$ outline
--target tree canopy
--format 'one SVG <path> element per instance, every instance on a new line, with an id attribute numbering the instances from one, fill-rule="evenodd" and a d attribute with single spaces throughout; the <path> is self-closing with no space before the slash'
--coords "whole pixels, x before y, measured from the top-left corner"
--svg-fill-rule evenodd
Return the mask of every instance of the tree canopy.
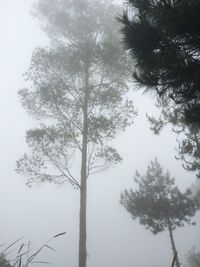
<path id="1" fill-rule="evenodd" d="M 198 0 L 133 0 L 129 0 L 127 8 L 120 19 L 122 23 L 122 29 L 125 45 L 130 52 L 136 69 L 133 75 L 139 86 L 145 87 L 148 90 L 155 92 L 160 96 L 164 95 L 173 99 L 177 103 L 184 103 L 192 105 L 199 109 L 200 93 L 200 15 L 200 1 Z"/>
<path id="2" fill-rule="evenodd" d="M 136 112 L 131 101 L 126 96 L 130 71 L 130 64 L 122 50 L 116 32 L 113 32 L 114 22 L 113 11 L 117 10 L 116 6 L 97 1 L 56 1 L 40 0 L 34 10 L 35 14 L 43 23 L 43 28 L 50 38 L 51 44 L 50 48 L 39 47 L 34 50 L 29 68 L 24 77 L 31 86 L 19 91 L 21 102 L 29 114 L 40 122 L 39 127 L 27 131 L 26 140 L 32 152 L 31 158 L 27 153 L 17 162 L 17 170 L 28 178 L 28 184 L 45 181 L 62 183 L 67 180 L 74 185 L 79 187 L 79 178 L 74 179 L 69 168 L 76 154 L 79 159 L 82 152 L 82 139 L 85 121 L 83 114 L 87 113 L 87 137 L 88 149 L 87 175 L 97 171 L 121 160 L 120 156 L 115 149 L 106 144 L 116 136 L 118 131 L 123 130 L 132 123 Z M 87 94 L 87 112 L 85 108 L 86 92 Z"/>
<path id="3" fill-rule="evenodd" d="M 183 194 L 175 184 L 175 179 L 170 177 L 169 172 L 163 173 L 163 170 L 157 160 L 151 162 L 147 169 L 146 175 L 142 175 L 136 171 L 134 178 L 134 180 L 138 186 L 138 190 L 125 190 L 121 195 L 121 203 L 127 210 L 131 215 L 133 219 L 138 218 L 140 223 L 148 229 L 154 234 L 164 231 L 168 226 L 169 220 L 171 225 L 172 229 L 182 226 L 186 223 L 191 223 L 191 219 L 194 215 L 196 211 L 196 207 L 191 194 L 191 190 L 187 189 Z"/>

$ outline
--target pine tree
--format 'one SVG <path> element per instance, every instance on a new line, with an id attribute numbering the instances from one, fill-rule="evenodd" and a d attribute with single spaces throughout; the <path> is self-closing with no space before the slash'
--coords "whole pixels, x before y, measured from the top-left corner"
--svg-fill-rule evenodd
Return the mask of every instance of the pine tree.
<path id="1" fill-rule="evenodd" d="M 191 192 L 188 188 L 183 194 L 175 184 L 174 178 L 171 178 L 169 172 L 163 173 L 163 169 L 156 160 L 151 162 L 147 169 L 146 175 L 140 175 L 137 171 L 134 177 L 135 182 L 138 186 L 138 190 L 133 191 L 132 189 L 124 191 L 121 195 L 121 203 L 131 215 L 132 219 L 139 219 L 140 224 L 144 225 L 146 229 L 150 230 L 154 235 L 165 230 L 168 230 L 173 253 L 177 267 L 180 267 L 180 265 L 174 240 L 173 231 L 178 227 L 184 226 L 185 223 L 190 224 L 193 216 L 198 208 L 192 198 Z"/>
<path id="2" fill-rule="evenodd" d="M 197 122 L 199 113 L 197 110 L 195 113 L 185 110 L 184 106 L 178 106 L 168 99 L 164 98 L 165 99 L 157 99 L 156 105 L 160 110 L 160 115 L 156 117 L 147 115 L 149 121 L 151 125 L 150 128 L 155 134 L 159 134 L 166 125 L 171 125 L 173 130 L 177 135 L 177 140 L 178 144 L 176 150 L 177 152 L 176 159 L 181 160 L 183 168 L 189 171 L 196 173 L 197 178 L 200 178 L 200 136 L 199 123 Z"/>
<path id="3" fill-rule="evenodd" d="M 133 75 L 138 85 L 151 91 L 162 97 L 158 102 L 157 106 L 161 109 L 161 114 L 159 118 L 149 117 L 153 131 L 158 134 L 165 125 L 171 124 L 178 137 L 178 153 L 177 158 L 182 160 L 183 166 L 186 170 L 193 171 L 200 177 L 200 135 L 199 131 L 200 125 L 200 46 L 200 0 L 192 0 L 129 0 L 127 10 L 120 19 L 125 43 L 127 48 L 130 52 L 135 66 L 135 71 Z"/>
<path id="4" fill-rule="evenodd" d="M 187 111 L 189 104 L 189 111 L 195 114 L 196 109 L 200 110 L 199 106 L 200 98 L 200 60 L 199 56 L 200 52 L 200 0 L 129 0 L 127 9 L 119 20 L 122 22 L 122 29 L 126 46 L 130 52 L 134 62 L 136 70 L 133 75 L 138 84 L 143 87 L 154 92 L 160 96 L 166 96 L 172 98 L 176 104 L 184 103 Z"/>
<path id="5" fill-rule="evenodd" d="M 35 182 L 44 182 L 63 183 L 67 181 L 80 190 L 80 217 L 79 240 L 79 267 L 85 267 L 87 255 L 86 242 L 86 218 L 87 182 L 90 175 L 122 160 L 116 149 L 110 146 L 109 142 L 113 140 L 118 132 L 123 130 L 132 123 L 136 114 L 132 102 L 125 97 L 128 90 L 128 78 L 130 74 L 130 64 L 121 48 L 117 33 L 112 30 L 116 28 L 114 18 L 117 7 L 105 1 L 89 0 L 50 0 L 39 0 L 34 9 L 34 14 L 40 19 L 43 28 L 50 38 L 50 48 L 36 48 L 33 53 L 30 66 L 25 75 L 29 87 L 19 91 L 22 104 L 29 114 L 38 120 L 39 124 L 37 128 L 27 131 L 26 140 L 31 153 L 23 156 L 17 163 L 17 171 L 27 177 L 27 184 L 30 185 Z M 77 165 L 80 161 L 80 176 L 77 172 Z M 76 160 L 76 169 L 72 164 Z"/>

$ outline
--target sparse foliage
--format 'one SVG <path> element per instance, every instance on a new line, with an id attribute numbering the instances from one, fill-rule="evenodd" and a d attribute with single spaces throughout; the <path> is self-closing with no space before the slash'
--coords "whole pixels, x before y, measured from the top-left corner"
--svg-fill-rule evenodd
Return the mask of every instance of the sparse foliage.
<path id="1" fill-rule="evenodd" d="M 76 152 L 78 158 L 82 152 L 82 137 L 86 130 L 88 147 L 87 168 L 86 176 L 102 168 L 107 168 L 110 164 L 120 162 L 121 158 L 115 149 L 105 144 L 114 138 L 119 131 L 123 130 L 132 123 L 136 113 L 132 105 L 132 101 L 125 97 L 128 90 L 127 80 L 130 73 L 129 64 L 125 55 L 122 51 L 115 33 L 111 30 L 115 19 L 111 13 L 117 8 L 96 1 L 60 1 L 60 2 L 44 0 L 39 2 L 35 12 L 44 21 L 45 29 L 49 35 L 53 44 L 51 48 L 36 48 L 32 56 L 30 67 L 25 74 L 26 80 L 33 85 L 28 89 L 23 89 L 19 91 L 22 104 L 29 114 L 41 122 L 40 127 L 27 131 L 26 140 L 32 151 L 31 158 L 26 154 L 17 163 L 17 171 L 26 175 L 28 184 L 38 181 L 43 182 L 47 181 L 60 183 L 68 181 L 75 186 L 80 187 L 79 178 L 75 179 L 69 169 Z M 52 166 L 58 171 L 52 174 Z M 87 121 L 87 129 L 83 127 Z"/>

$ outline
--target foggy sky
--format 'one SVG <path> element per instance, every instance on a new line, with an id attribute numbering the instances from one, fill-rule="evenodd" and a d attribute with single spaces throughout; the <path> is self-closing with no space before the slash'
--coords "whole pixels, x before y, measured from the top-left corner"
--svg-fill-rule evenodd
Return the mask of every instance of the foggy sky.
<path id="1" fill-rule="evenodd" d="M 68 185 L 61 187 L 46 184 L 29 188 L 25 186 L 25 180 L 14 171 L 16 161 L 27 149 L 25 141 L 25 131 L 32 127 L 34 122 L 27 115 L 21 106 L 16 91 L 26 86 L 22 76 L 29 64 L 32 52 L 35 46 L 46 45 L 48 41 L 44 33 L 40 29 L 39 22 L 33 19 L 30 14 L 31 7 L 34 0 L 0 0 L 0 32 L 1 36 L 0 49 L 0 87 L 0 123 L 1 127 L 0 150 L 0 212 L 1 216 L 0 225 L 0 243 L 8 243 L 20 237 L 24 237 L 24 241 L 31 241 L 35 247 L 47 240 L 52 236 L 60 232 L 66 231 L 67 235 L 56 240 L 53 244 L 58 253 L 46 251 L 39 259 L 50 261 L 52 267 L 72 267 L 77 266 L 78 258 L 78 240 L 79 192 Z M 123 158 L 123 163 L 88 179 L 88 240 L 87 244 L 88 252 L 88 267 L 166 267 L 170 266 L 172 254 L 169 239 L 167 232 L 154 236 L 137 222 L 132 220 L 127 212 L 119 203 L 120 193 L 126 188 L 134 187 L 133 176 L 136 169 L 144 174 L 149 161 L 157 157 L 162 166 L 168 169 L 175 179 L 182 190 L 195 181 L 194 175 L 183 170 L 181 163 L 175 160 L 176 137 L 168 128 L 159 136 L 154 136 L 149 129 L 145 113 L 154 114 L 158 112 L 154 106 L 154 97 L 149 95 L 143 95 L 139 92 L 133 92 L 132 97 L 139 114 L 134 123 L 128 130 L 117 137 L 114 143 Z M 189 226 L 176 230 L 174 234 L 181 262 L 183 262 L 185 254 L 194 246 L 200 249 L 199 223 L 196 227 Z M 196 219 L 200 221 L 199 214 Z"/>

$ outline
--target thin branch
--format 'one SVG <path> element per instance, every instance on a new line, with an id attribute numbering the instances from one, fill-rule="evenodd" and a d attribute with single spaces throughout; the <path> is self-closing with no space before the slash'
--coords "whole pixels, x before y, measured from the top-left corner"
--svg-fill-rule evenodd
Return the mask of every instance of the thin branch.
<path id="1" fill-rule="evenodd" d="M 104 163 L 97 165 L 97 164 L 90 167 L 88 172 L 88 176 L 99 172 L 105 169 L 109 168 L 109 167 L 111 164 L 106 160 L 104 160 Z M 102 159 L 96 159 L 98 160 L 94 161 L 94 164 L 96 161 L 96 163 Z"/>
<path id="2" fill-rule="evenodd" d="M 43 150 L 44 154 L 48 157 L 55 167 L 62 173 L 65 178 L 66 176 L 67 181 L 68 179 L 72 185 L 75 185 L 80 188 L 80 184 L 78 182 L 73 176 L 68 174 L 68 175 L 62 170 L 65 169 L 66 171 L 66 169 L 62 164 L 51 157 L 46 150 Z"/>

